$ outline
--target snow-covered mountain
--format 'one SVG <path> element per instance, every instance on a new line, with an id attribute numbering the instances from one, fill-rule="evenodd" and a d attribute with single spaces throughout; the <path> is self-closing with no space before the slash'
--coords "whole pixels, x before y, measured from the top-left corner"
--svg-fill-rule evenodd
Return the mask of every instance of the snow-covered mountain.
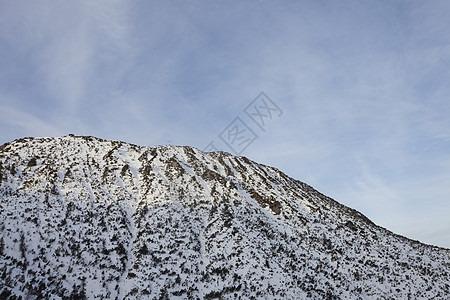
<path id="1" fill-rule="evenodd" d="M 126 143 L 72 135 L 60 138 L 25 138 L 0 146 L 0 299 L 80 299 L 86 297 L 91 299 L 356 299 L 443 299 L 450 295 L 450 251 L 404 238 L 376 225 L 361 214 L 323 195 L 306 184 L 288 177 L 277 169 L 222 152 L 204 153 L 194 148 L 173 146 L 142 147 Z"/>

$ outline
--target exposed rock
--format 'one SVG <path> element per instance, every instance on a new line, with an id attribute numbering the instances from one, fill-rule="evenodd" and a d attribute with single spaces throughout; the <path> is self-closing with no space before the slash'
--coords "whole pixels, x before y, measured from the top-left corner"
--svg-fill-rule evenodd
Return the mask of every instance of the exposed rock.
<path id="1" fill-rule="evenodd" d="M 323 195 L 306 184 L 288 177 L 279 170 L 222 152 L 204 153 L 194 148 L 169 146 L 143 147 L 120 142 L 71 135 L 63 138 L 25 138 L 0 146 L 0 299 L 83 299 L 130 299 L 134 298 L 153 299 L 306 299 L 443 299 L 449 295 L 450 257 L 449 250 L 422 244 L 392 233 L 374 224 L 362 214 Z"/>

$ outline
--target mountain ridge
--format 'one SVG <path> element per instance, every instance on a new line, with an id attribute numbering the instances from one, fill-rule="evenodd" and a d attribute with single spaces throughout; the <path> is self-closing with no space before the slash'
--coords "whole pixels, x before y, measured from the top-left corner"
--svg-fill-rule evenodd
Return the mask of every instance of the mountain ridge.
<path id="1" fill-rule="evenodd" d="M 0 294 L 9 297 L 54 297 L 63 299 L 73 297 L 120 299 L 128 297 L 155 298 L 290 298 L 324 298 L 407 297 L 422 298 L 443 296 L 449 292 L 448 278 L 449 274 L 448 249 L 421 243 L 393 233 L 375 224 L 362 214 L 322 194 L 307 184 L 289 177 L 277 169 L 223 152 L 204 153 L 190 146 L 167 146 L 145 147 L 86 136 L 70 135 L 62 138 L 23 138 L 0 146 L 0 181 L 2 241 L 0 266 L 5 270 L 0 281 Z M 43 268 L 46 263 L 55 269 Z"/>

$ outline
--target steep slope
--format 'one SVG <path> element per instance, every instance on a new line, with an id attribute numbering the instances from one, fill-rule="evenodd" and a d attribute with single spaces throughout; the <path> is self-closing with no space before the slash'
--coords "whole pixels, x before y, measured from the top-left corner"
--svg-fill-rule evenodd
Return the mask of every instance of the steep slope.
<path id="1" fill-rule="evenodd" d="M 139 298 L 146 299 L 235 299 L 239 298 L 292 299 L 385 299 L 389 298 L 418 299 L 444 298 L 450 294 L 450 254 L 448 250 L 422 244 L 394 234 L 376 225 L 359 213 L 321 194 L 306 184 L 290 178 L 276 169 L 222 152 L 204 153 L 194 148 L 169 146 L 145 147 L 88 137 L 69 136 L 60 138 L 26 138 L 3 145 L 0 150 L 0 298 L 23 299 L 49 298 L 58 299 L 102 298 L 109 299 Z"/>

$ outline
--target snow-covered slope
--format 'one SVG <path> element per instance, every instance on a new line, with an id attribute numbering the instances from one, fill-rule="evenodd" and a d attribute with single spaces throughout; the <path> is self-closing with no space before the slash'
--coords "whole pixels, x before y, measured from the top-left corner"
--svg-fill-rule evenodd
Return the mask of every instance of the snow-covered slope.
<path id="1" fill-rule="evenodd" d="M 239 299 L 388 299 L 442 299 L 450 296 L 450 254 L 448 250 L 422 244 L 394 234 L 374 224 L 361 214 L 321 194 L 306 184 L 288 177 L 279 170 L 222 152 L 204 153 L 194 148 L 170 146 L 146 147 L 88 137 L 69 136 L 60 138 L 25 138 L 3 145 L 0 149 L 0 298 L 23 299 L 80 299 L 84 297 L 100 299 Z"/>

